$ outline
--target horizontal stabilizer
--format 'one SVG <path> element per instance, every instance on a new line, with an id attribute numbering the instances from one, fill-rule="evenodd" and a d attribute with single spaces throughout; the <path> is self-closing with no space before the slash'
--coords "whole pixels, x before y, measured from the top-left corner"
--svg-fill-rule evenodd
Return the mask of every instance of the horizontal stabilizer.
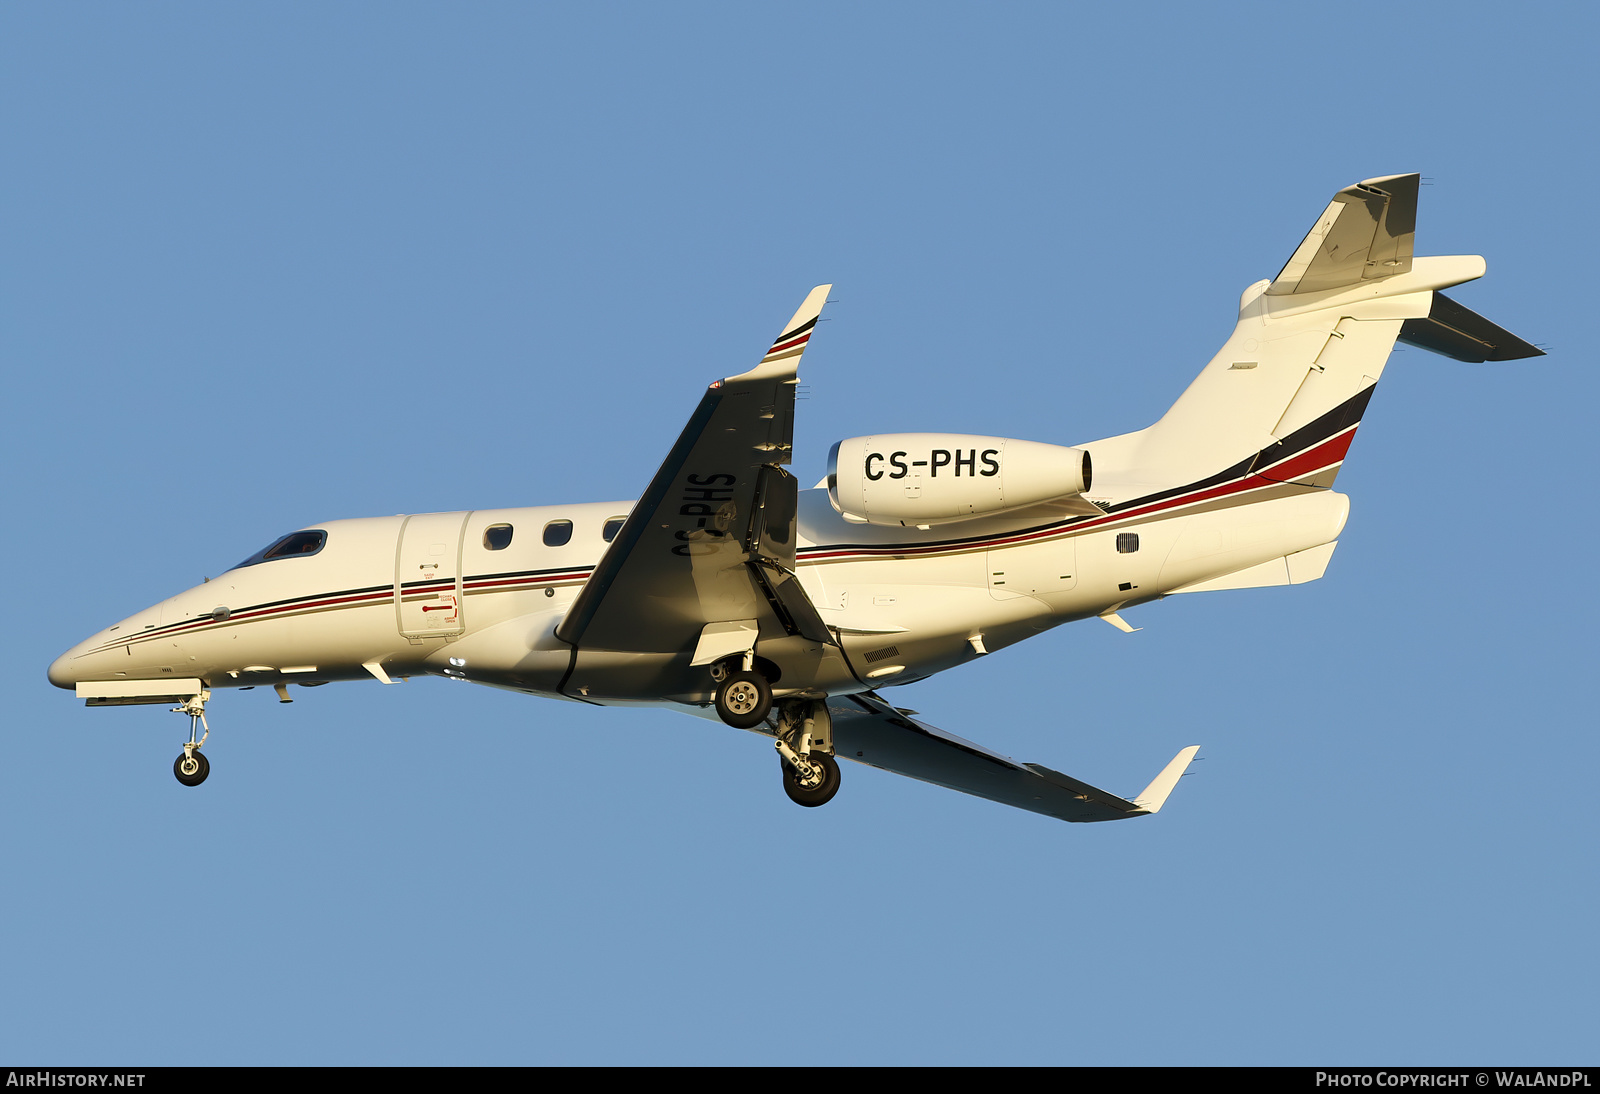
<path id="1" fill-rule="evenodd" d="M 1399 341 L 1461 361 L 1474 363 L 1513 360 L 1545 355 L 1543 351 L 1436 291 L 1427 318 L 1406 320 L 1398 337 Z"/>
<path id="2" fill-rule="evenodd" d="M 1268 296 L 1294 295 L 1346 287 L 1411 271 L 1420 175 L 1414 173 L 1369 179 L 1338 192 L 1273 283 L 1265 291 Z"/>

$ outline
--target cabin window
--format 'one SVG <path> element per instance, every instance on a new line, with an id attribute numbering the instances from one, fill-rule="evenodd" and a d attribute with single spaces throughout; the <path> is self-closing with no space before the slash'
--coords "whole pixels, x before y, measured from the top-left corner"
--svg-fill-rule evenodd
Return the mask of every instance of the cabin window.
<path id="1" fill-rule="evenodd" d="M 625 522 L 625 517 L 614 517 L 609 519 L 605 522 L 602 534 L 605 541 L 609 543 L 613 541 Z"/>
<path id="2" fill-rule="evenodd" d="M 1119 553 L 1134 553 L 1138 551 L 1140 546 L 1139 533 L 1118 533 L 1116 540 L 1116 548 Z"/>
<path id="3" fill-rule="evenodd" d="M 234 567 L 236 569 L 285 558 L 298 557 L 305 557 L 316 554 L 324 547 L 328 534 L 323 530 L 306 530 L 292 533 L 275 541 L 266 548 L 249 557 Z"/>
<path id="4" fill-rule="evenodd" d="M 484 533 L 483 542 L 486 549 L 493 551 L 503 550 L 511 544 L 513 535 L 513 525 L 501 523 L 489 526 Z"/>
<path id="5" fill-rule="evenodd" d="M 547 546 L 555 547 L 566 545 L 571 539 L 573 527 L 572 521 L 567 520 L 550 521 L 545 527 L 543 534 L 543 543 Z"/>

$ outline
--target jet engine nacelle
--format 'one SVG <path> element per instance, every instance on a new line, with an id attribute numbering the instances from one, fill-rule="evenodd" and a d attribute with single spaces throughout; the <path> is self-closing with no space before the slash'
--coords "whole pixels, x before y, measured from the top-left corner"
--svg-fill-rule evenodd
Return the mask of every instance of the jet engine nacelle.
<path id="1" fill-rule="evenodd" d="M 853 438 L 835 443 L 829 457 L 828 488 L 831 505 L 849 521 L 879 525 L 916 526 L 943 524 L 999 514 L 1080 495 L 1091 486 L 1091 463 L 1088 451 L 1031 441 L 968 435 L 917 433 Z"/>

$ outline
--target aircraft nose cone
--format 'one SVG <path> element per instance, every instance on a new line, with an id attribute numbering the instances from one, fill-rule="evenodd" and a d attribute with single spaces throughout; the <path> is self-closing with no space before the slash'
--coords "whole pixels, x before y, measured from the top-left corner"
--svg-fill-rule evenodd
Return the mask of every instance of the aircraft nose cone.
<path id="1" fill-rule="evenodd" d="M 73 651 L 69 651 L 56 659 L 50 666 L 48 670 L 48 680 L 55 686 L 65 689 L 74 689 L 77 682 L 77 677 L 72 663 L 75 659 Z"/>

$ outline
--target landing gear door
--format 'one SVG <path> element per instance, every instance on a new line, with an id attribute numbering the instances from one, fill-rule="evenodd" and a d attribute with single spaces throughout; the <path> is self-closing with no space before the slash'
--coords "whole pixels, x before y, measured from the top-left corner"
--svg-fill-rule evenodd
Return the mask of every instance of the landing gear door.
<path id="1" fill-rule="evenodd" d="M 463 585 L 460 567 L 464 529 L 469 513 L 413 514 L 407 518 L 401 529 L 396 555 L 395 598 L 399 633 L 410 638 L 440 637 L 460 634 L 464 631 Z"/>

